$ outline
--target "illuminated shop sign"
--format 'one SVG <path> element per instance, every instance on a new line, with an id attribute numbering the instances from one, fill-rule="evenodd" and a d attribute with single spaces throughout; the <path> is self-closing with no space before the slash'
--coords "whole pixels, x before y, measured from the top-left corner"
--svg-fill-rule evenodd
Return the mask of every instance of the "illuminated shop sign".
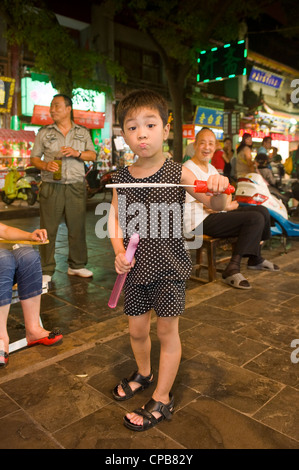
<path id="1" fill-rule="evenodd" d="M 51 82 L 49 82 L 38 80 L 34 80 L 30 77 L 25 77 L 21 79 L 22 116 L 32 116 L 33 114 L 34 106 L 49 106 L 54 95 L 59 92 L 52 86 Z M 105 94 L 92 90 L 84 90 L 79 88 L 74 90 L 74 95 L 72 99 L 74 109 L 85 111 L 91 111 L 105 113 Z"/>
<path id="2" fill-rule="evenodd" d="M 253 67 L 250 74 L 249 79 L 249 81 L 256 82 L 273 88 L 278 89 L 280 88 L 283 82 L 283 78 L 278 76 L 271 73 L 255 67 Z"/>
<path id="3" fill-rule="evenodd" d="M 200 51 L 197 58 L 198 66 L 197 82 L 205 82 L 221 80 L 225 78 L 233 78 L 240 75 L 246 75 L 246 67 L 247 49 L 245 40 L 231 42 L 220 47 L 215 47 L 209 50 Z"/>
<path id="4" fill-rule="evenodd" d="M 0 76 L 0 112 L 5 113 L 9 113 L 11 110 L 12 104 L 15 85 L 15 79 L 13 79 L 8 77 Z"/>
<path id="5" fill-rule="evenodd" d="M 222 110 L 209 108 L 205 107 L 200 107 L 198 106 L 196 110 L 194 121 L 194 125 L 195 124 L 203 126 L 221 128 L 223 127 L 223 116 L 224 114 Z"/>
<path id="6" fill-rule="evenodd" d="M 272 133 L 260 131 L 252 131 L 248 129 L 240 129 L 239 132 L 239 137 L 243 138 L 242 137 L 244 133 L 247 133 L 251 134 L 252 138 L 255 138 L 262 139 L 266 137 L 270 136 L 272 140 L 281 141 L 287 141 L 289 142 L 298 141 L 299 137 L 299 135 L 298 134 L 294 135 L 289 135 L 276 133 Z"/>

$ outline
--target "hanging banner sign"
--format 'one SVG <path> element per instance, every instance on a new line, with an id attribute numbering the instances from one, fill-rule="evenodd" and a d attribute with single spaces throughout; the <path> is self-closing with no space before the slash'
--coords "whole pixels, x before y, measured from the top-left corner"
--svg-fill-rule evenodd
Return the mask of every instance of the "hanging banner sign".
<path id="1" fill-rule="evenodd" d="M 195 139 L 195 125 L 193 124 L 183 124 L 183 138 L 190 139 Z"/>
<path id="2" fill-rule="evenodd" d="M 75 123 L 86 127 L 92 129 L 99 129 L 104 127 L 105 119 L 105 113 L 99 112 L 88 111 L 76 110 L 74 108 L 73 113 L 74 117 L 74 121 Z"/>
<path id="3" fill-rule="evenodd" d="M 15 79 L 13 79 L 9 77 L 0 76 L 0 112 L 5 113 L 9 113 L 11 110 L 14 92 L 15 84 Z"/>
<path id="4" fill-rule="evenodd" d="M 105 121 L 105 113 L 99 112 L 87 111 L 83 111 L 74 109 L 73 111 L 74 121 L 75 123 L 86 127 L 90 129 L 99 129 L 104 127 Z M 33 114 L 31 120 L 32 124 L 43 125 L 54 124 L 50 114 L 50 108 L 47 106 L 43 106 L 35 105 L 34 107 Z"/>
<path id="5" fill-rule="evenodd" d="M 223 116 L 224 114 L 222 110 L 203 107 L 198 106 L 196 110 L 194 121 L 194 124 L 210 127 L 223 128 Z"/>

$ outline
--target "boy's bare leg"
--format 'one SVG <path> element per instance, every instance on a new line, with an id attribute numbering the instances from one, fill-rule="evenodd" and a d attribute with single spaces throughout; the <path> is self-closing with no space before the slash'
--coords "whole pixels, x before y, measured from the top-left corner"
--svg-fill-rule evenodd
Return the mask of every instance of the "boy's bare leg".
<path id="1" fill-rule="evenodd" d="M 160 357 L 159 372 L 157 385 L 152 397 L 155 401 L 160 401 L 165 404 L 169 403 L 170 399 L 169 394 L 177 374 L 181 358 L 181 343 L 179 333 L 179 317 L 157 317 L 157 334 L 161 344 Z M 129 412 L 126 417 L 133 423 L 137 425 L 142 425 L 143 421 L 143 417 Z M 159 417 L 161 413 L 153 412 L 154 416 Z"/>
<path id="2" fill-rule="evenodd" d="M 128 316 L 129 324 L 129 328 L 131 345 L 137 365 L 139 374 L 140 374 L 146 377 L 150 374 L 151 370 L 151 362 L 150 358 L 151 348 L 151 342 L 149 334 L 150 328 L 151 313 L 150 311 L 138 316 Z M 129 382 L 130 386 L 133 391 L 141 385 L 134 382 Z M 118 393 L 121 397 L 125 395 L 121 386 L 119 384 Z"/>

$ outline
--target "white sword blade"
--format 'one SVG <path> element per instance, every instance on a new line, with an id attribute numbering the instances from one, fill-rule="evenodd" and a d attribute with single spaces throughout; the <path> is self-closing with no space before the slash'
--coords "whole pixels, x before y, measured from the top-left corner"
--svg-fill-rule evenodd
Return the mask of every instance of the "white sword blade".
<path id="1" fill-rule="evenodd" d="M 173 187 L 190 187 L 194 188 L 196 186 L 192 185 L 186 185 L 171 183 L 121 183 L 115 184 L 117 183 L 113 184 L 106 184 L 105 188 L 143 188 L 150 187 L 148 188 Z"/>

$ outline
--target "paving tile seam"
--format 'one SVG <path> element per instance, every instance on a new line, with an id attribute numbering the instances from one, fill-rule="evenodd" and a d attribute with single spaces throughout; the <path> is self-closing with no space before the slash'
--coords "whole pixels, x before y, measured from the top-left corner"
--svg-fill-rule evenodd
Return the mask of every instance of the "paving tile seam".
<path id="1" fill-rule="evenodd" d="M 275 392 L 274 396 L 281 392 L 285 387 L 290 387 L 292 386 L 290 386 L 279 381 L 260 374 L 254 371 L 248 369 L 244 369 L 241 367 L 224 359 L 217 357 L 216 357 L 209 352 L 206 352 L 198 351 L 198 353 L 191 357 L 189 357 L 183 362 L 185 363 L 192 360 L 193 358 L 197 356 L 204 355 L 209 357 L 218 362 L 223 363 L 227 365 L 232 369 L 237 369 L 237 370 L 241 369 L 261 379 L 265 379 L 269 382 L 271 382 L 277 384 L 281 387 L 279 391 Z M 189 386 L 187 384 L 183 383 L 181 383 L 185 386 Z M 269 401 L 274 397 L 272 397 L 267 401 Z M 293 388 L 298 391 L 296 388 L 292 387 L 292 389 Z M 198 392 L 195 388 L 194 390 Z M 214 397 L 209 397 L 212 398 Z"/>
<path id="2" fill-rule="evenodd" d="M 19 409 L 14 411 L 13 412 L 1 417 L 0 419 L 0 423 L 1 425 L 1 420 L 2 418 L 6 418 L 15 414 L 17 414 L 16 415 L 21 413 L 25 414 L 32 424 L 40 431 L 47 436 L 48 439 L 53 442 L 61 449 L 65 449 L 59 441 L 54 437 L 52 433 L 43 426 L 40 422 L 36 421 L 34 417 L 31 415 L 29 411 L 25 409 L 11 397 L 12 396 L 7 395 L 8 398 L 17 405 Z"/>
<path id="3" fill-rule="evenodd" d="M 43 369 L 47 367 L 60 362 L 72 356 L 86 351 L 95 347 L 96 343 L 92 342 L 93 343 L 85 343 L 69 351 L 62 352 L 55 356 L 48 359 L 41 358 L 40 361 L 30 365 L 26 368 L 11 373 L 5 377 L 0 378 L 0 385 L 15 379 L 21 378 L 31 373 L 33 373 Z M 15 354 L 21 353 L 21 351 L 14 353 Z"/>
<path id="4" fill-rule="evenodd" d="M 272 430 L 279 433 L 279 434 L 292 440 L 299 443 L 299 440 L 290 435 L 290 434 L 283 432 L 277 428 L 274 427 L 267 424 L 262 421 L 255 418 L 255 414 L 266 405 L 266 403 L 260 407 L 260 409 L 256 411 L 252 414 L 243 412 L 238 409 L 235 408 L 228 404 L 209 396 L 210 395 L 201 394 L 201 396 L 210 399 L 208 400 L 212 400 L 242 416 L 244 416 L 249 419 L 268 429 Z M 282 389 L 270 399 L 269 399 L 267 403 L 271 401 L 277 394 L 281 393 Z M 201 399 L 201 397 L 197 397 L 192 401 L 197 401 Z M 184 408 L 190 404 L 192 402 L 190 402 L 184 406 Z"/>
<path id="5" fill-rule="evenodd" d="M 283 385 L 281 389 L 279 390 L 262 405 L 251 415 L 254 416 L 258 413 L 266 406 L 284 390 L 288 387 L 291 388 L 293 388 L 295 391 L 294 387 L 288 386 L 290 385 L 282 384 Z"/>
<path id="6" fill-rule="evenodd" d="M 288 385 L 275 379 L 269 377 L 261 374 L 255 371 L 250 370 L 252 369 L 247 369 L 241 366 L 240 366 L 228 361 L 228 360 L 217 357 L 217 358 L 210 353 L 208 352 L 203 353 L 206 354 L 210 357 L 212 357 L 212 358 L 229 365 L 229 366 L 238 368 L 255 375 L 256 376 L 262 379 L 265 379 L 270 382 L 275 383 L 282 387 L 279 391 L 278 394 L 284 387 L 288 386 Z"/>
<path id="7" fill-rule="evenodd" d="M 113 333 L 107 337 L 90 342 L 86 342 L 81 345 L 76 347 L 71 350 L 60 353 L 52 358 L 46 359 L 42 358 L 39 363 L 31 364 L 27 368 L 10 373 L 8 376 L 0 378 L 0 385 L 9 381 L 23 377 L 33 372 L 35 372 L 57 363 L 57 364 L 66 359 L 73 356 L 92 349 L 98 344 L 104 344 L 109 341 L 118 337 L 124 336 L 128 333 L 127 329 L 126 331 Z M 71 337 L 76 339 L 76 332 L 74 332 L 72 337 L 72 332 L 64 337 Z M 126 359 L 119 361 L 119 360 L 115 363 L 120 363 L 124 362 L 130 358 L 124 355 Z M 23 351 L 17 351 L 17 352 L 13 354 L 20 354 Z M 112 350 L 117 351 L 108 345 Z M 85 328 L 88 329 L 89 327 Z"/>
<path id="8" fill-rule="evenodd" d="M 255 360 L 266 352 L 272 349 L 271 346 L 265 344 L 266 348 L 255 356 L 254 356 L 239 366 L 242 368 L 247 370 L 246 367 L 249 364 L 253 361 Z M 260 343 L 256 341 L 259 344 L 263 344 L 265 343 Z M 252 341 L 254 341 L 253 339 Z"/>

